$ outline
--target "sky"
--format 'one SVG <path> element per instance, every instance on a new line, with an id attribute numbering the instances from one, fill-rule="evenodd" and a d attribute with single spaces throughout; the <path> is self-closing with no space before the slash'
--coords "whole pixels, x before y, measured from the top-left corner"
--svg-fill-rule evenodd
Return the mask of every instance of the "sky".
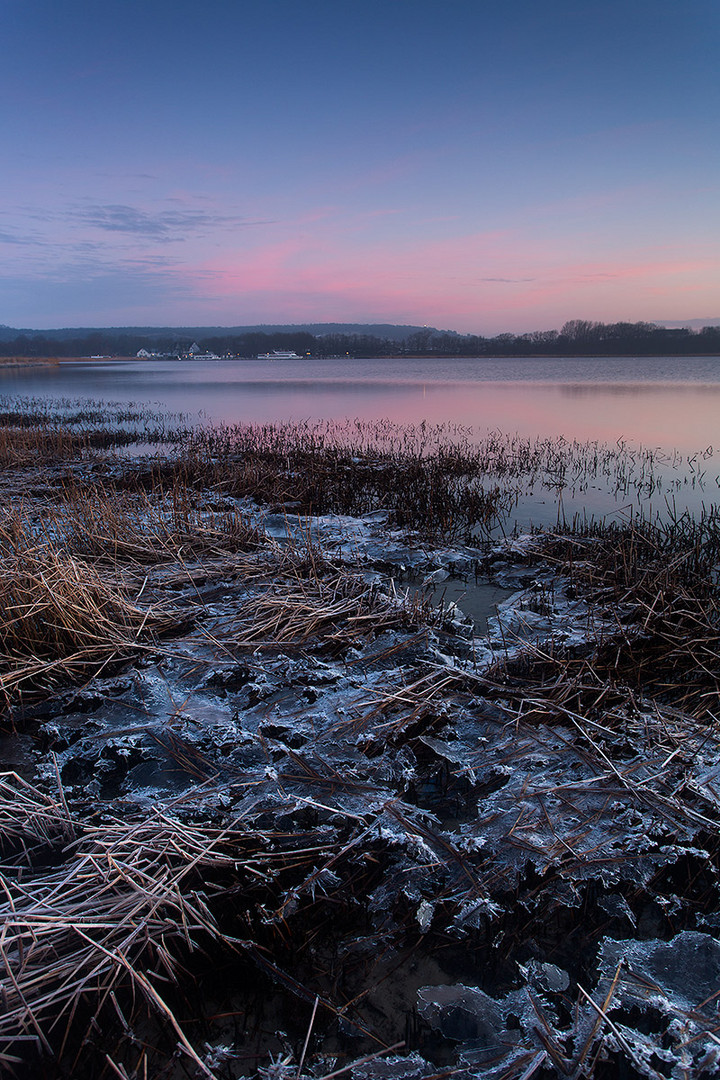
<path id="1" fill-rule="evenodd" d="M 394 322 L 489 335 L 560 327 L 568 319 L 720 323 L 720 4 L 714 0 L 279 0 L 0 0 L 0 323 L 15 327 L 239 325 L 308 322 Z"/>

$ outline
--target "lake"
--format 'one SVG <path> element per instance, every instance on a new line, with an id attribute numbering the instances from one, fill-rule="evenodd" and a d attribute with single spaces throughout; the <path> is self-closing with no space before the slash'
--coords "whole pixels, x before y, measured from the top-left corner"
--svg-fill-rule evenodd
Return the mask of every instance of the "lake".
<path id="1" fill-rule="evenodd" d="M 184 361 L 124 360 L 65 362 L 54 368 L 0 368 L 0 394 L 5 398 L 18 396 L 81 398 L 151 403 L 201 422 L 276 422 L 286 420 L 389 419 L 394 422 L 460 425 L 480 438 L 490 430 L 530 437 L 556 438 L 643 447 L 656 451 L 656 465 L 662 486 L 643 502 L 645 511 L 663 513 L 670 499 L 676 510 L 697 510 L 719 498 L 720 447 L 720 357 L 657 358 L 390 359 L 386 360 L 341 359 L 321 360 Z M 576 496 L 566 490 L 561 508 L 566 514 L 622 512 L 628 500 L 595 487 Z M 546 524 L 558 515 L 558 494 L 537 491 L 521 509 L 535 524 Z"/>

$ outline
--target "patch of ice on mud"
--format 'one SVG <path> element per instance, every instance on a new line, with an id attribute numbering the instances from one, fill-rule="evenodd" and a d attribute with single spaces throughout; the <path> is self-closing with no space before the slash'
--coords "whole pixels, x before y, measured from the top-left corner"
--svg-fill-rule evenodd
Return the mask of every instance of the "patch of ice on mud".
<path id="1" fill-rule="evenodd" d="M 683 931 L 670 941 L 652 940 L 648 941 L 604 939 L 600 951 L 599 962 L 600 972 L 611 979 L 620 965 L 621 974 L 617 991 L 617 1000 L 623 1004 L 645 1008 L 653 1006 L 670 1015 L 695 1013 L 709 1017 L 717 1017 L 717 997 L 720 986 L 720 942 L 710 935 L 693 931 Z"/>
<path id="2" fill-rule="evenodd" d="M 397 1056 L 380 1058 L 367 1062 L 360 1062 L 352 1066 L 352 1074 L 353 1080 L 416 1080 L 437 1075 L 437 1068 L 420 1056 L 416 1051 L 404 1057 Z"/>
<path id="3" fill-rule="evenodd" d="M 656 1079 L 659 1075 L 680 1078 L 716 1075 L 720 1055 L 716 1036 L 718 987 L 720 983 L 720 942 L 708 935 L 685 930 L 670 941 L 604 939 L 598 959 L 599 979 L 591 994 L 583 990 L 570 1027 L 565 1011 L 556 1008 L 556 1002 L 565 1002 L 572 983 L 567 972 L 555 964 L 531 960 L 518 968 L 525 985 L 503 997 L 494 998 L 479 988 L 461 983 L 424 986 L 418 990 L 418 1013 L 432 1029 L 458 1045 L 459 1061 L 482 1067 L 482 1079 L 521 1075 L 510 1068 L 524 1052 L 528 1068 L 541 1066 L 548 1044 L 554 1045 L 563 1075 L 580 1075 L 574 1071 L 595 1044 L 605 1058 L 608 1052 L 618 1051 L 631 1059 L 636 1075 Z M 576 1056 L 563 1059 L 568 1047 L 574 1045 Z M 637 1024 L 637 1010 L 646 1014 L 646 1022 Z"/>
<path id="4" fill-rule="evenodd" d="M 720 983 L 720 942 L 711 935 L 684 930 L 670 941 L 605 939 L 602 943 L 598 963 L 601 976 L 596 996 L 606 995 L 606 1011 L 613 1025 L 611 1038 L 617 1048 L 629 1050 L 641 1075 L 657 1077 L 657 1062 L 665 1062 L 672 1079 L 716 1075 L 720 1058 L 717 1036 L 717 1002 Z M 646 1015 L 646 1024 L 638 1024 L 634 1017 L 638 1009 Z"/>
<path id="5" fill-rule="evenodd" d="M 421 988 L 418 992 L 418 1012 L 431 1026 L 446 1037 L 484 1051 L 491 1057 L 503 1051 L 503 1017 L 498 1002 L 478 988 L 457 984 Z"/>
<path id="6" fill-rule="evenodd" d="M 506 600 L 497 604 L 497 615 L 488 618 L 489 639 L 496 647 L 501 646 L 552 642 L 567 647 L 576 647 L 610 635 L 617 630 L 617 624 L 581 599 L 569 598 L 565 595 L 563 581 L 548 574 L 537 578 L 531 587 L 521 590 Z"/>
<path id="7" fill-rule="evenodd" d="M 493 554 L 500 555 L 505 558 L 512 556 L 526 558 L 529 556 L 536 555 L 541 552 L 545 541 L 545 535 L 541 536 L 534 534 L 522 534 L 516 537 L 509 538 L 503 541 L 493 549 Z"/>

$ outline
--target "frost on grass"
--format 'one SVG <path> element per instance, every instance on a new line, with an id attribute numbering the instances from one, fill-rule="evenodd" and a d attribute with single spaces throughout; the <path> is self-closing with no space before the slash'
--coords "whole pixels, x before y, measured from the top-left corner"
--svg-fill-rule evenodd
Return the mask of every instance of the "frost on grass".
<path id="1" fill-rule="evenodd" d="M 657 537 L 521 537 L 490 552 L 424 544 L 388 531 L 381 517 L 263 522 L 255 509 L 242 546 L 217 531 L 206 545 L 156 544 L 149 559 L 122 554 L 122 594 L 149 611 L 172 610 L 176 633 L 143 649 L 141 658 L 78 683 L 71 679 L 9 703 L 8 719 L 35 737 L 30 787 L 8 776 L 0 809 L 5 883 L 6 962 L 13 1006 L 0 1021 L 1 1052 L 38 1061 L 84 1040 L 88 1074 L 111 1048 L 115 1075 L 160 1071 L 177 1052 L 187 1069 L 223 1076 L 325 1076 L 343 1069 L 364 1080 L 452 1074 L 506 1080 L 543 1076 L 700 1076 L 716 1068 L 717 918 L 718 750 L 712 669 L 689 668 L 681 655 L 682 632 L 698 660 L 713 648 L 713 617 L 688 556 L 672 580 Z M 469 591 L 479 582 L 512 589 L 485 632 L 462 608 L 422 591 L 461 577 Z M 671 584 L 683 603 L 659 604 Z"/>

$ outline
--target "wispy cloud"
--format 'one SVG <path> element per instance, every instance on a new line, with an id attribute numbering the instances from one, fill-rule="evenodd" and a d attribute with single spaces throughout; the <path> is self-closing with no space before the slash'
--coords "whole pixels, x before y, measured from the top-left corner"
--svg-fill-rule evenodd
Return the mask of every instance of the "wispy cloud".
<path id="1" fill-rule="evenodd" d="M 68 219 L 89 227 L 111 232 L 128 234 L 154 240 L 181 241 L 189 236 L 217 229 L 234 229 L 273 223 L 269 221 L 255 221 L 236 216 L 189 210 L 170 210 L 150 211 L 123 204 L 106 204 L 78 208 L 67 212 Z"/>
<path id="2" fill-rule="evenodd" d="M 0 243 L 22 246 L 45 246 L 44 242 L 40 239 L 34 236 L 27 234 L 21 234 L 10 231 L 0 230 Z"/>

